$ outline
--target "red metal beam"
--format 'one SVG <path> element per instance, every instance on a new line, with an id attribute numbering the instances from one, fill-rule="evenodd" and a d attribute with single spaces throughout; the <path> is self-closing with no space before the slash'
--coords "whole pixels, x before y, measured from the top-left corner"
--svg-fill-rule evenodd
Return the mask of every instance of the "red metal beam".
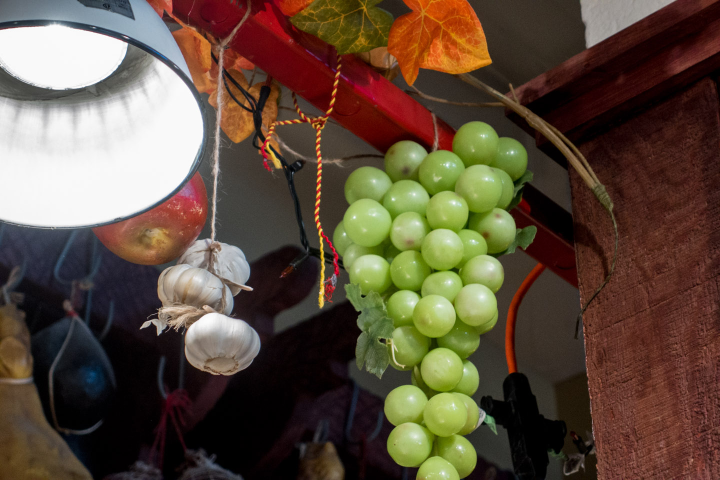
<path id="1" fill-rule="evenodd" d="M 231 47 L 288 88 L 320 109 L 325 111 L 333 83 L 336 54 L 333 47 L 313 36 L 297 30 L 271 1 L 252 0 L 252 13 L 236 35 Z M 343 72 L 333 117 L 338 123 L 382 152 L 399 140 L 414 140 L 428 147 L 434 143 L 434 129 L 432 115 L 426 108 L 352 55 L 343 56 Z M 578 286 L 572 237 L 572 222 L 569 214 L 529 185 L 526 193 L 528 206 L 523 209 L 517 208 L 512 213 L 519 227 L 537 225 L 538 232 L 535 242 L 526 252 L 545 265 L 573 285 Z M 174 0 L 174 13 L 181 19 L 220 38 L 225 38 L 245 15 L 245 2 L 234 0 Z M 438 118 L 439 148 L 451 149 L 454 129 Z"/>

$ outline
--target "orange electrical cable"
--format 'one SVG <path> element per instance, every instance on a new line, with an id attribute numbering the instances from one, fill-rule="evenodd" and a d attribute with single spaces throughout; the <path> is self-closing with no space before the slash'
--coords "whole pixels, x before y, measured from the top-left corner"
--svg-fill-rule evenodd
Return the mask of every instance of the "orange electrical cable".
<path id="1" fill-rule="evenodd" d="M 505 346 L 508 369 L 510 374 L 517 372 L 517 363 L 515 349 L 515 330 L 518 310 L 521 303 L 526 294 L 535 281 L 542 273 L 546 269 L 545 265 L 538 263 L 527 276 L 519 287 L 512 300 L 508 312 L 506 326 Z"/>

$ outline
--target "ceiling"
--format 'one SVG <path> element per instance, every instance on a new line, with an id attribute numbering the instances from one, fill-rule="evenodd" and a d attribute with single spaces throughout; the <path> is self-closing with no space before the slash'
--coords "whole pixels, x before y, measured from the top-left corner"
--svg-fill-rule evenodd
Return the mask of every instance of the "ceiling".
<path id="1" fill-rule="evenodd" d="M 471 0 L 485 30 L 494 64 L 474 74 L 501 91 L 508 91 L 508 83 L 520 85 L 583 50 L 585 42 L 579 2 L 563 0 L 506 0 L 498 2 Z M 225 137 L 221 160 L 222 177 L 219 210 L 219 240 L 241 246 L 251 260 L 285 244 L 299 242 L 290 198 L 284 176 L 264 171 L 258 153 L 252 149 L 249 141 L 234 146 Z M 584 353 L 582 340 L 574 340 L 575 319 L 579 308 L 578 291 L 550 272 L 545 272 L 527 295 L 520 311 L 517 339 L 518 360 L 520 367 L 527 366 L 553 383 L 566 379 L 584 371 Z M 473 109 L 441 104 L 427 105 L 454 128 L 472 120 L 483 120 L 493 125 L 502 136 L 513 136 L 528 147 L 530 168 L 535 174 L 534 186 L 569 211 L 571 206 L 567 172 L 535 148 L 532 138 L 506 119 L 502 109 Z M 330 165 L 324 169 L 321 218 L 327 231 L 332 231 L 341 219 L 346 206 L 342 187 L 352 169 L 365 165 L 383 166 L 380 159 L 369 160 L 354 160 L 345 166 Z M 445 74 L 422 70 L 415 86 L 427 94 L 459 101 L 486 101 L 478 91 Z M 330 158 L 365 153 L 377 153 L 368 145 L 337 125 L 329 124 L 323 136 L 323 153 Z M 535 262 L 522 252 L 502 258 L 506 273 L 505 284 L 498 294 L 501 316 L 505 315 L 512 296 Z M 309 164 L 295 177 L 309 234 L 313 232 L 312 215 L 315 181 L 314 166 Z M 309 155 L 313 153 L 314 136 L 310 126 L 280 126 L 279 135 L 297 151 Z M 305 302 L 281 315 L 276 321 L 276 329 L 282 330 L 317 313 L 315 300 L 312 295 Z M 502 349 L 504 344 L 504 332 L 498 328 L 484 336 L 487 340 Z M 407 10 L 401 2 L 386 2 L 380 5 L 398 16 Z M 291 106 L 289 91 L 284 93 L 282 105 Z M 281 118 L 291 118 L 292 112 L 281 110 Z M 342 289 L 337 290 L 335 302 L 342 300 Z M 404 89 L 404 81 L 399 77 L 394 82 Z M 209 179 L 207 161 L 203 171 Z"/>

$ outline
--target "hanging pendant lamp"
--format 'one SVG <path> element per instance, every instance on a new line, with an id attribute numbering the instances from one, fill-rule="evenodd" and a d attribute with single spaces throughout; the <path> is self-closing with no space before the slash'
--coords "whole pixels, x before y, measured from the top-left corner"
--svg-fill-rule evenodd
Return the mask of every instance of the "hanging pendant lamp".
<path id="1" fill-rule="evenodd" d="M 177 192 L 197 169 L 205 146 L 203 107 L 181 52 L 163 21 L 145 0 L 0 0 L 0 221 L 27 226 L 58 228 L 97 226 L 122 220 L 153 208 Z"/>

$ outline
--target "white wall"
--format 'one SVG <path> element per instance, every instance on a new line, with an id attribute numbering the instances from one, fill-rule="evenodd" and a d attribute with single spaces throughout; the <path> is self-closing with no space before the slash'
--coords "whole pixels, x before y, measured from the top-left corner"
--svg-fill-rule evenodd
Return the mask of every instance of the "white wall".
<path id="1" fill-rule="evenodd" d="M 582 17 L 586 27 L 586 44 L 589 48 L 673 2 L 675 0 L 581 0 L 582 12 Z"/>

